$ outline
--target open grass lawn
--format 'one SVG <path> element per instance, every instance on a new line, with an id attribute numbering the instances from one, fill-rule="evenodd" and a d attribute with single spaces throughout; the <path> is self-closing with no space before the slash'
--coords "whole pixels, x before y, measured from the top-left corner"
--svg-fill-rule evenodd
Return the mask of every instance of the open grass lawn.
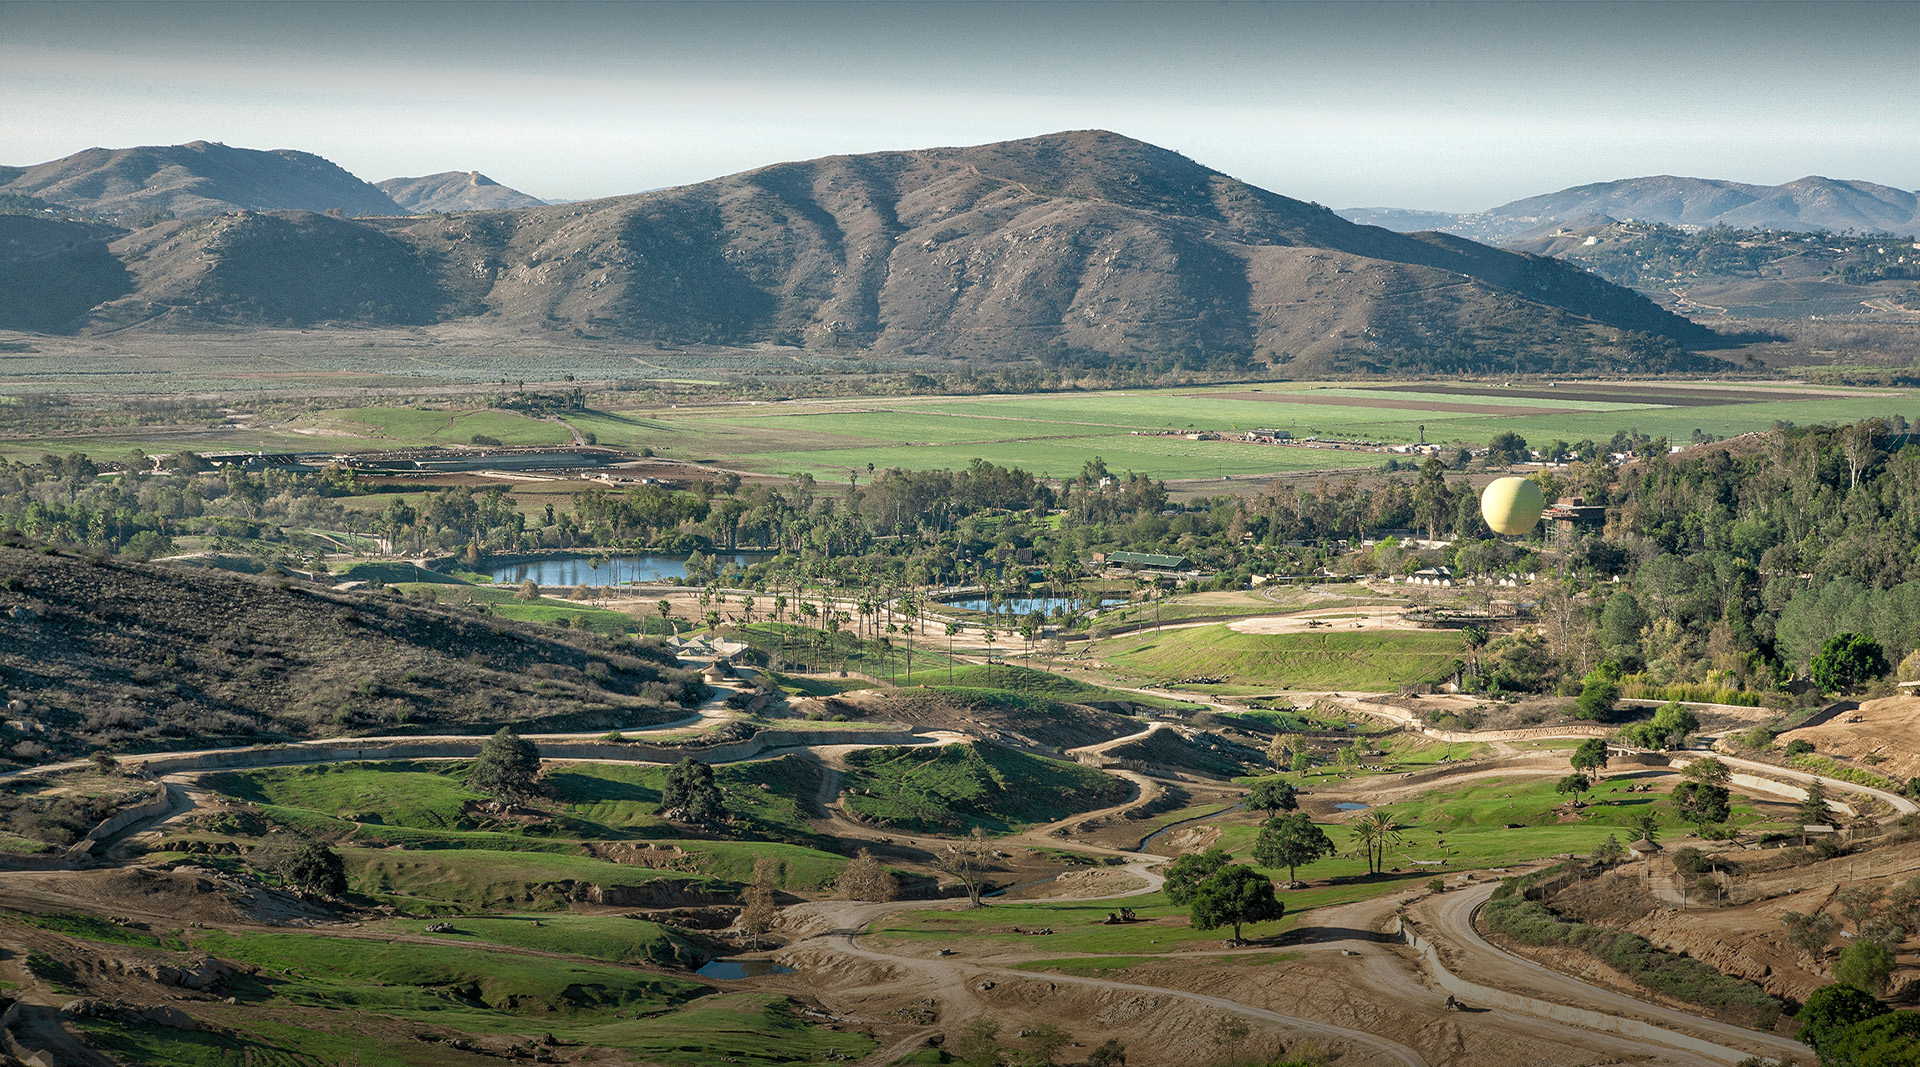
<path id="1" fill-rule="evenodd" d="M 255 964 L 265 971 L 251 999 L 281 998 L 315 1006 L 356 1008 L 423 1020 L 445 1011 L 465 1017 L 460 1028 L 511 1032 L 526 1025 L 518 1016 L 568 1016 L 613 1011 L 657 1011 L 704 993 L 700 984 L 630 968 L 490 951 L 484 944 L 471 948 L 333 936 L 213 932 L 196 939 L 196 947 L 219 957 Z"/>
<path id="2" fill-rule="evenodd" d="M 878 748 L 849 753 L 844 806 L 875 823 L 917 831 L 958 832 L 977 825 L 996 832 L 1061 818 L 1121 802 L 1132 792 L 1127 782 L 1078 764 L 1041 758 L 996 745 L 973 743 L 923 748 Z"/>
<path id="3" fill-rule="evenodd" d="M 472 827 L 462 813 L 463 804 L 485 798 L 464 784 L 468 763 L 400 763 L 347 763 L 227 773 L 209 777 L 208 784 L 222 794 L 262 804 L 305 810 L 352 821 L 435 830 Z"/>
<path id="4" fill-rule="evenodd" d="M 457 582 L 449 583 L 444 575 L 440 582 L 430 584 L 411 581 L 394 586 L 404 592 L 423 590 L 441 602 L 451 604 L 482 603 L 488 605 L 494 614 L 513 620 L 557 625 L 578 626 L 577 620 L 584 620 L 586 626 L 596 632 L 609 635 L 640 632 L 650 624 L 656 633 L 663 632 L 657 619 L 588 605 L 584 603 L 543 595 L 532 601 L 518 599 L 518 587 L 470 585 Z"/>
<path id="5" fill-rule="evenodd" d="M 295 421 L 295 426 L 375 439 L 372 443 L 362 442 L 361 448 L 395 448 L 431 445 L 468 445 L 475 434 L 493 438 L 508 446 L 567 445 L 573 438 L 564 426 L 503 409 L 423 409 L 408 407 L 367 407 L 325 410 Z"/>
<path id="6" fill-rule="evenodd" d="M 429 934 L 424 928 L 432 923 L 426 920 L 398 920 L 374 925 L 374 931 L 396 930 L 401 933 L 587 957 L 609 963 L 695 966 L 709 955 L 704 948 L 662 925 L 617 915 L 535 915 L 470 916 L 457 919 L 451 932 Z"/>
<path id="7" fill-rule="evenodd" d="M 1444 858 L 1446 870 L 1507 866 L 1568 853 L 1589 854 L 1611 835 L 1623 844 L 1637 836 L 1633 823 L 1644 810 L 1660 813 L 1667 838 L 1679 837 L 1687 828 L 1668 809 L 1665 792 L 1627 794 L 1613 791 L 1624 784 L 1603 782 L 1575 821 L 1561 821 L 1557 808 L 1571 799 L 1555 792 L 1552 778 L 1517 778 L 1510 780 L 1491 779 L 1449 789 L 1441 787 L 1416 799 L 1383 806 L 1395 819 L 1403 840 L 1387 850 L 1386 866 L 1414 874 Z M 1250 858 L 1258 830 L 1258 812 L 1220 823 L 1219 846 L 1242 858 Z M 1300 869 L 1302 879 L 1358 877 L 1367 871 L 1363 859 L 1341 855 Z M 1778 826 L 1776 819 L 1736 796 L 1731 825 L 1748 830 Z M 1328 835 L 1343 852 L 1354 845 L 1347 821 L 1321 823 Z M 1284 879 L 1285 869 L 1269 872 Z"/>
<path id="8" fill-rule="evenodd" d="M 1190 677 L 1223 677 L 1233 683 L 1305 690 L 1389 691 L 1403 684 L 1431 680 L 1443 673 L 1464 648 L 1459 634 L 1445 631 L 1361 630 L 1275 635 L 1238 634 L 1223 625 L 1124 635 L 1103 643 L 1098 651 L 1119 668 L 1134 674 L 1167 681 Z"/>
<path id="9" fill-rule="evenodd" d="M 612 955 L 653 944 L 659 928 L 634 920 L 543 917 L 535 928 L 529 916 L 459 921 L 461 926 L 487 926 L 493 941 L 466 947 L 306 934 L 203 934 L 196 945 L 200 950 L 262 967 L 261 977 L 236 982 L 240 1000 L 259 1009 L 244 1016 L 221 1012 L 220 1021 L 237 1027 L 193 1033 L 89 1019 L 85 1029 L 127 1061 L 155 1067 L 210 1067 L 245 1062 L 272 1067 L 315 1067 L 343 1063 L 415 1063 L 431 1045 L 394 1049 L 371 1035 L 367 1015 L 482 1034 L 522 1037 L 527 1045 L 546 1032 L 569 1044 L 616 1048 L 656 1063 L 819 1063 L 834 1058 L 857 1059 L 874 1047 L 864 1036 L 819 1028 L 795 1015 L 786 997 L 761 993 L 714 993 L 702 983 L 622 965 L 530 956 L 499 949 L 552 931 L 560 952 L 600 951 Z M 617 933 L 620 922 L 635 930 Z"/>
<path id="10" fill-rule="evenodd" d="M 1220 939 L 1231 935 L 1231 929 L 1204 931 L 1191 928 L 1188 908 L 1172 904 L 1159 892 L 1113 901 L 1025 901 L 994 903 L 985 908 L 922 910 L 894 914 L 873 928 L 875 937 L 895 945 L 910 941 L 943 942 L 979 938 L 1051 953 L 1133 956 L 1179 952 L 1196 948 L 1217 949 Z M 1243 932 L 1248 938 L 1264 938 L 1314 924 L 1314 909 L 1352 903 L 1403 890 L 1432 877 L 1424 873 L 1361 879 L 1277 894 L 1288 912 L 1280 921 L 1247 925 Z M 1102 921 L 1123 903 L 1134 910 L 1142 922 L 1108 926 Z M 1013 928 L 1052 928 L 1054 934 L 1040 938 L 1013 932 Z"/>

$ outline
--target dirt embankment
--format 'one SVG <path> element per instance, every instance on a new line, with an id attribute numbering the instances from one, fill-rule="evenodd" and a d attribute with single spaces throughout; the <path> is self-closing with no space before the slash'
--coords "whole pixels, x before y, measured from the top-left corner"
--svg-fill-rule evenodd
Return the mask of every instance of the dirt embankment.
<path id="1" fill-rule="evenodd" d="M 1844 712 L 1821 725 L 1794 730 L 1782 735 L 1780 741 L 1803 740 L 1811 742 L 1819 753 L 1845 758 L 1870 769 L 1874 773 L 1899 781 L 1920 775 L 1920 697 L 1908 693 L 1865 702 L 1852 712 Z"/>

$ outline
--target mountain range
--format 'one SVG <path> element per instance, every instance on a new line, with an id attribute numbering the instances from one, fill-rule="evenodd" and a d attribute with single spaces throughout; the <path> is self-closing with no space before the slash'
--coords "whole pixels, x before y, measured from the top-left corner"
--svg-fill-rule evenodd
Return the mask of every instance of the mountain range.
<path id="1" fill-rule="evenodd" d="M 543 201 L 499 184 L 477 172 L 450 172 L 415 178 L 394 178 L 372 185 L 318 155 L 286 149 L 266 150 L 235 148 L 215 142 L 197 141 L 182 145 L 89 150 L 29 167 L 0 167 L 0 194 L 29 199 L 51 208 L 65 208 L 122 222 L 154 218 L 168 213 L 180 218 L 211 215 L 240 210 L 298 210 L 356 216 L 497 209 L 539 205 Z"/>
<path id="2" fill-rule="evenodd" d="M 268 153 L 334 183 L 303 210 L 247 210 L 127 228 L 24 214 L 0 217 L 0 328 L 60 330 L 423 325 L 459 321 L 507 336 L 534 331 L 668 344 L 816 346 L 893 358 L 1284 365 L 1301 373 L 1464 370 L 1683 369 L 1715 365 L 1683 348 L 1714 344 L 1713 333 L 1574 266 L 1435 233 L 1406 235 L 1348 222 L 1327 209 L 1251 186 L 1169 151 L 1107 131 L 1081 131 L 986 145 L 833 157 L 776 165 L 693 185 L 586 202 L 432 216 L 332 217 L 313 209 L 379 207 L 373 199 L 342 203 L 351 175 L 304 153 Z M 235 150 L 202 143 L 177 149 L 131 150 L 93 161 L 92 172 L 138 173 L 125 159 L 173 159 L 166 187 L 209 204 L 248 191 L 214 167 L 192 173 L 188 161 L 226 161 Z M 388 203 L 478 181 L 458 174 L 364 190 Z M 82 187 L 49 181 L 48 166 L 20 171 L 4 190 L 77 196 Z M 150 203 L 130 183 L 112 186 L 122 203 Z"/>
<path id="3" fill-rule="evenodd" d="M 1801 232 L 1850 230 L 1907 235 L 1920 234 L 1920 197 L 1916 193 L 1869 182 L 1811 176 L 1780 185 L 1755 185 L 1722 180 L 1667 176 L 1652 176 L 1584 185 L 1515 201 L 1482 212 L 1462 214 L 1392 208 L 1356 208 L 1339 211 L 1347 219 L 1403 232 L 1431 230 L 1502 243 L 1533 236 L 1571 222 L 1641 221 L 1688 227 L 1728 226 L 1739 229 L 1771 229 Z"/>

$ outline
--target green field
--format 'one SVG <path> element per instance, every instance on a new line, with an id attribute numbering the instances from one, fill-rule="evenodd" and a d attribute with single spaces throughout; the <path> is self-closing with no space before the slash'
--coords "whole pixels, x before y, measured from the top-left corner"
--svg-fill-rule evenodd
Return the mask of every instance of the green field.
<path id="1" fill-rule="evenodd" d="M 1118 803 L 1128 796 L 1132 788 L 1121 780 L 1079 764 L 1040 758 L 993 744 L 969 743 L 929 747 L 871 749 L 849 754 L 844 805 L 873 823 L 918 831 L 957 832 L 976 825 L 992 831 L 1007 831 L 1022 825 L 1048 821 Z"/>
<path id="2" fill-rule="evenodd" d="M 1104 642 L 1098 651 L 1115 666 L 1133 675 L 1164 681 L 1193 677 L 1223 677 L 1230 683 L 1313 691 L 1386 691 L 1408 683 L 1436 680 L 1462 651 L 1462 638 L 1455 632 L 1387 630 L 1264 635 L 1234 633 L 1225 624 L 1129 634 Z"/>
<path id="3" fill-rule="evenodd" d="M 1230 435 L 1256 428 L 1287 430 L 1298 438 L 1313 436 L 1398 443 L 1419 440 L 1481 444 L 1506 429 L 1537 443 L 1607 439 L 1620 430 L 1686 442 L 1696 430 L 1724 436 L 1765 429 L 1782 420 L 1808 426 L 1895 415 L 1920 416 L 1920 391 L 1824 388 L 1815 395 L 1791 385 L 1742 384 L 1747 390 L 1779 388 L 1782 399 L 1694 406 L 1650 404 L 1625 393 L 1620 401 L 1514 397 L 1493 384 L 1476 393 L 1422 395 L 1416 382 L 1396 391 L 1307 383 L 1019 396 L 915 397 L 579 412 L 569 422 L 605 445 L 684 459 L 725 460 L 729 465 L 776 474 L 807 472 L 834 481 L 867 467 L 960 468 L 976 457 L 1058 478 L 1072 475 L 1097 455 L 1112 469 L 1168 478 L 1241 477 L 1290 471 L 1374 468 L 1387 460 L 1381 453 L 1136 435 L 1135 431 L 1213 431 Z M 326 409 L 282 422 L 229 430 L 193 429 L 191 448 L 348 451 L 467 443 L 477 433 L 514 445 L 564 445 L 572 439 L 563 425 L 494 408 L 375 407 Z M 134 430 L 34 439 L 0 439 L 0 456 L 34 458 L 47 451 L 85 451 L 101 457 L 121 456 L 136 445 L 150 452 L 173 452 L 184 440 L 161 430 Z M 1436 403 L 1512 410 L 1467 413 L 1435 409 Z"/>

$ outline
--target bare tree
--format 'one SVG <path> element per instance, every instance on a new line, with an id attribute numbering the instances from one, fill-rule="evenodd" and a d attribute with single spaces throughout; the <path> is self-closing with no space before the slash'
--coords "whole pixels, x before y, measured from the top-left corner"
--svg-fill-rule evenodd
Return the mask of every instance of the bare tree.
<path id="1" fill-rule="evenodd" d="M 955 877 L 966 887 L 971 907 L 981 907 L 982 876 L 992 865 L 993 853 L 983 828 L 975 827 L 970 836 L 948 844 L 940 852 L 937 861 L 940 870 Z"/>
<path id="2" fill-rule="evenodd" d="M 881 902 L 895 899 L 898 891 L 896 877 L 880 863 L 868 849 L 862 848 L 843 870 L 835 884 L 840 896 L 846 900 Z"/>

